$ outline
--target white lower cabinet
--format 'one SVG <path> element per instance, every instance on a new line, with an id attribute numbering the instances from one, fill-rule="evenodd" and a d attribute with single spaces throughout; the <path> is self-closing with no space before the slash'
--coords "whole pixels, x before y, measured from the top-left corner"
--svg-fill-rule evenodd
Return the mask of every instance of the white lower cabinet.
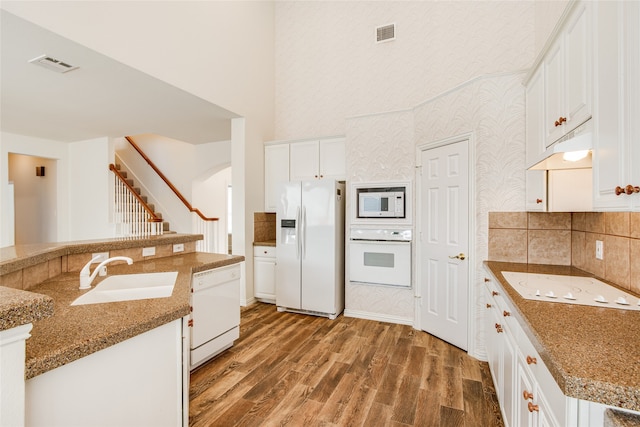
<path id="1" fill-rule="evenodd" d="M 275 303 L 276 293 L 276 281 L 275 276 L 276 256 L 275 247 L 267 246 L 254 246 L 254 293 L 255 297 L 264 302 Z"/>
<path id="2" fill-rule="evenodd" d="M 572 402 L 562 393 L 517 321 L 513 316 L 513 308 L 502 295 L 502 291 L 487 277 L 485 292 L 487 314 L 487 351 L 490 369 L 494 382 L 505 426 L 510 427 L 532 427 L 551 426 L 562 427 L 577 424 L 568 415 L 566 407 Z M 554 401 L 554 406 L 549 405 L 549 401 Z M 558 419 L 564 421 L 559 424 Z"/>
<path id="3" fill-rule="evenodd" d="M 173 426 L 188 425 L 188 372 L 185 368 L 188 360 L 188 346 L 183 345 L 183 341 L 189 341 L 183 325 L 184 319 L 178 319 L 25 381 L 25 426 Z"/>

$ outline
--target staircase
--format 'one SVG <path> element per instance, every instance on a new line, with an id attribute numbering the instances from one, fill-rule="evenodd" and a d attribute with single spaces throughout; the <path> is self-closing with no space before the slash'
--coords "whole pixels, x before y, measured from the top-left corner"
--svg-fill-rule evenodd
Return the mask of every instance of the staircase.
<path id="1" fill-rule="evenodd" d="M 142 200 L 148 209 L 150 209 L 155 217 L 162 219 L 162 214 L 156 211 L 153 203 L 148 203 L 148 199 L 146 195 L 142 195 L 140 187 L 136 187 L 133 179 L 128 177 L 129 176 L 128 171 L 124 170 L 120 164 L 116 162 L 115 168 L 125 180 L 125 181 Z M 131 203 L 123 202 L 125 203 L 116 203 L 116 214 L 121 217 L 126 215 L 126 213 L 122 211 L 127 209 L 131 210 L 136 209 Z M 162 221 L 162 234 L 176 233 L 170 230 L 170 224 L 166 221 Z M 123 186 L 121 191 L 130 191 L 125 187 Z M 116 194 L 116 199 L 119 199 L 118 194 Z M 119 208 L 120 207 L 125 207 L 125 209 Z"/>

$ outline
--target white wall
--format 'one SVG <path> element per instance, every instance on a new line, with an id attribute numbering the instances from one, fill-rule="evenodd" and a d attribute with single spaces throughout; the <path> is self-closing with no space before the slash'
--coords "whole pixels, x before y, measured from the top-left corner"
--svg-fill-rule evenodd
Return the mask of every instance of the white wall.
<path id="1" fill-rule="evenodd" d="M 311 136 L 345 134 L 345 117 L 409 108 L 479 75 L 524 69 L 530 66 L 534 58 L 534 1 L 418 1 L 414 2 L 382 1 L 306 2 L 286 1 L 276 3 L 276 139 L 290 139 Z M 378 44 L 374 42 L 374 27 L 396 22 L 396 41 Z"/>
<path id="2" fill-rule="evenodd" d="M 227 188 L 231 183 L 232 172 L 231 167 L 228 167 L 201 181 L 194 181 L 193 190 L 193 197 L 194 203 L 206 216 L 219 218 L 218 227 L 218 238 L 217 247 L 221 248 L 221 252 L 225 252 L 227 247 Z"/>
<path id="3" fill-rule="evenodd" d="M 112 191 L 109 190 L 113 179 L 113 173 L 109 171 L 108 166 L 113 160 L 113 145 L 108 137 L 76 142 L 68 144 L 69 156 L 68 180 L 69 184 L 68 190 L 69 208 L 68 218 L 69 240 L 83 240 L 115 237 L 115 225 L 111 223 L 110 215 L 113 208 Z"/>
<path id="4" fill-rule="evenodd" d="M 57 174 L 57 161 L 52 159 L 9 153 L 8 165 L 9 169 L 9 179 L 14 185 L 15 229 L 15 244 L 25 244 L 57 241 L 57 225 L 56 221 L 57 203 L 57 190 L 56 186 Z M 36 167 L 44 166 L 44 176 L 36 176 Z"/>
<path id="5" fill-rule="evenodd" d="M 69 206 L 69 184 L 67 171 L 69 167 L 68 144 L 42 139 L 2 132 L 0 136 L 0 222 L 2 226 L 2 233 L 0 237 L 0 247 L 11 246 L 15 243 L 9 239 L 11 235 L 6 229 L 13 229 L 14 224 L 10 222 L 12 216 L 7 210 L 12 205 L 8 199 L 8 184 L 9 180 L 8 171 L 8 161 L 9 153 L 14 153 L 53 159 L 57 160 L 56 190 L 57 194 L 57 212 L 51 214 L 55 217 L 57 240 L 64 241 L 69 239 L 69 224 L 68 220 Z"/>

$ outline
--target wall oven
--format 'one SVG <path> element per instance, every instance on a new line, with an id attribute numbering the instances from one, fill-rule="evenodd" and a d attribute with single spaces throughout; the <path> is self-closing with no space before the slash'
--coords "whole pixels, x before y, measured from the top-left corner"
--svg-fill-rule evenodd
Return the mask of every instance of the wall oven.
<path id="1" fill-rule="evenodd" d="M 349 280 L 352 282 L 403 287 L 411 287 L 411 230 L 405 229 L 374 229 L 352 228 L 350 232 L 349 251 Z"/>

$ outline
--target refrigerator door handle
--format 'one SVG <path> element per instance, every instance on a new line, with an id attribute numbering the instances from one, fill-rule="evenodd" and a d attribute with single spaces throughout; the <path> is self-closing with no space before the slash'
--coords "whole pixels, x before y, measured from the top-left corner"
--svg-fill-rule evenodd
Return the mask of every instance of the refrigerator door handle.
<path id="1" fill-rule="evenodd" d="M 300 249 L 301 251 L 300 242 L 301 237 L 300 234 L 300 228 L 301 230 L 300 224 L 301 216 L 300 207 L 296 207 L 296 223 L 295 228 L 296 240 L 295 245 L 296 243 L 296 259 L 300 259 Z"/>
<path id="2" fill-rule="evenodd" d="M 306 208 L 302 206 L 301 219 L 301 229 L 300 233 L 301 239 L 300 238 L 301 254 L 301 258 L 304 259 L 305 257 L 306 234 Z"/>

